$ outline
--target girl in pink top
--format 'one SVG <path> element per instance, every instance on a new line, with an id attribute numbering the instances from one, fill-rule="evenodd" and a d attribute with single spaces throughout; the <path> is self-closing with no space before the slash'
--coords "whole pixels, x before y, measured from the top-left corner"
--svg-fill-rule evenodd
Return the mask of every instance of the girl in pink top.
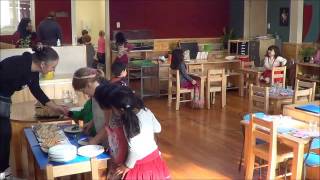
<path id="1" fill-rule="evenodd" d="M 100 64 L 105 64 L 105 40 L 104 35 L 105 37 L 105 32 L 101 30 L 99 33 L 98 46 L 97 53 L 97 57 Z"/>

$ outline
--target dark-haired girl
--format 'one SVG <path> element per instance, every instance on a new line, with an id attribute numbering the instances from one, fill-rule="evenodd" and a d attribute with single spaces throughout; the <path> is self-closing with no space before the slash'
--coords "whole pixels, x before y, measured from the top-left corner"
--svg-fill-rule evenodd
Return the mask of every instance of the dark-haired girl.
<path id="1" fill-rule="evenodd" d="M 124 163 L 119 165 L 115 172 L 116 175 L 122 175 L 123 179 L 163 179 L 170 179 L 169 171 L 164 161 L 161 156 L 154 138 L 154 133 L 159 133 L 162 127 L 154 115 L 149 109 L 145 107 L 143 101 L 135 95 L 128 87 L 116 85 L 112 85 L 112 86 L 101 88 L 97 91 L 96 97 L 101 107 L 107 109 L 112 109 L 112 113 L 120 117 L 123 122 L 125 133 L 128 143 L 128 154 Z"/>
<path id="2" fill-rule="evenodd" d="M 17 30 L 13 35 L 14 40 L 15 38 L 16 48 L 26 48 L 35 46 L 38 41 L 37 36 L 38 35 L 34 32 L 32 32 L 32 28 L 31 19 L 29 18 L 22 18 L 18 26 Z"/>
<path id="3" fill-rule="evenodd" d="M 129 60 L 128 54 L 129 52 L 133 47 L 132 45 L 128 43 L 126 38 L 122 32 L 118 32 L 115 37 L 116 39 L 116 43 L 115 43 L 117 48 L 118 54 L 115 60 L 116 62 L 120 62 L 125 64 L 126 65 L 128 64 Z"/>
<path id="4" fill-rule="evenodd" d="M 260 80 L 267 82 L 265 83 L 270 83 L 271 76 L 271 72 L 273 67 L 278 67 L 283 66 L 285 65 L 287 61 L 285 58 L 281 57 L 280 51 L 278 47 L 274 45 L 270 46 L 269 46 L 265 56 L 264 62 L 264 66 L 265 70 L 260 78 Z"/>
<path id="5" fill-rule="evenodd" d="M 179 70 L 180 80 L 180 84 L 182 88 L 184 88 L 193 89 L 197 82 L 188 75 L 186 65 L 184 61 L 184 57 L 183 50 L 179 49 L 174 49 L 172 53 L 172 58 L 170 68 L 175 70 Z"/>
<path id="6" fill-rule="evenodd" d="M 0 173 L 3 173 L 9 166 L 10 141 L 11 137 L 10 109 L 11 103 L 11 97 L 15 92 L 20 90 L 27 85 L 35 98 L 42 104 L 47 106 L 55 111 L 63 114 L 67 114 L 67 110 L 62 106 L 57 105 L 47 97 L 41 89 L 39 85 L 39 73 L 45 74 L 49 72 L 54 71 L 58 63 L 59 57 L 56 51 L 50 47 L 39 45 L 33 48 L 34 53 L 25 52 L 21 55 L 9 57 L 0 61 L 0 148 Z"/>

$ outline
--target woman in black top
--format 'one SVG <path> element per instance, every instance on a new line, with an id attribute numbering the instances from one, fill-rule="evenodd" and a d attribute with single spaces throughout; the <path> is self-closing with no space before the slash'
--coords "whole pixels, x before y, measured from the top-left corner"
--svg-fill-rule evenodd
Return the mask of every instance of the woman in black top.
<path id="1" fill-rule="evenodd" d="M 51 71 L 54 71 L 56 66 L 57 66 L 59 57 L 56 51 L 50 47 L 39 45 L 33 48 L 34 53 L 25 52 L 21 55 L 9 57 L 1 61 L 0 62 L 0 148 L 0 177 L 3 173 L 9 166 L 9 156 L 10 148 L 11 130 L 10 115 L 11 97 L 15 92 L 20 90 L 27 85 L 34 97 L 44 105 L 45 105 L 57 112 L 59 112 L 63 114 L 67 114 L 67 110 L 63 106 L 59 106 L 52 102 L 48 98 L 41 89 L 39 85 L 39 73 L 45 74 Z"/>

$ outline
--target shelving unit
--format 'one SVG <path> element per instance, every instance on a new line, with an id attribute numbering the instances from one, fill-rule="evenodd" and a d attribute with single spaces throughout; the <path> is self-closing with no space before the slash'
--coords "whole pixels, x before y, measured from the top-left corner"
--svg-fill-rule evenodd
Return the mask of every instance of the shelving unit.
<path id="1" fill-rule="evenodd" d="M 297 63 L 296 64 L 296 79 L 303 80 L 303 81 L 316 82 L 316 98 L 319 99 L 320 99 L 320 73 L 319 75 L 320 70 L 320 66 L 319 64 L 307 63 L 299 62 Z"/>

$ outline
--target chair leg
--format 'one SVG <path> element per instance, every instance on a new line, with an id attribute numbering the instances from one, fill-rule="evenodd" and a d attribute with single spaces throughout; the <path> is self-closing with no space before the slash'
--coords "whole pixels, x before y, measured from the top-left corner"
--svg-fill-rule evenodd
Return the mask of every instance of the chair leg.
<path id="1" fill-rule="evenodd" d="M 173 93 L 169 92 L 168 97 L 168 107 L 171 107 L 172 101 L 172 94 Z"/>
<path id="2" fill-rule="evenodd" d="M 215 104 L 215 92 L 212 92 L 212 97 L 211 104 Z"/>
<path id="3" fill-rule="evenodd" d="M 238 171 L 241 172 L 242 163 L 243 157 L 243 155 L 244 151 L 243 153 L 244 149 L 244 143 L 243 141 L 242 147 L 241 154 L 239 162 Z"/>
<path id="4" fill-rule="evenodd" d="M 211 97 L 211 93 L 207 90 L 206 94 L 207 108 L 208 109 L 210 109 Z"/>
<path id="5" fill-rule="evenodd" d="M 287 175 L 288 165 L 288 160 L 286 160 L 285 163 L 285 174 L 284 179 L 286 180 L 287 179 Z"/>
<path id="6" fill-rule="evenodd" d="M 177 91 L 176 96 L 176 110 L 178 111 L 179 110 L 180 102 L 180 92 L 178 93 Z"/>

